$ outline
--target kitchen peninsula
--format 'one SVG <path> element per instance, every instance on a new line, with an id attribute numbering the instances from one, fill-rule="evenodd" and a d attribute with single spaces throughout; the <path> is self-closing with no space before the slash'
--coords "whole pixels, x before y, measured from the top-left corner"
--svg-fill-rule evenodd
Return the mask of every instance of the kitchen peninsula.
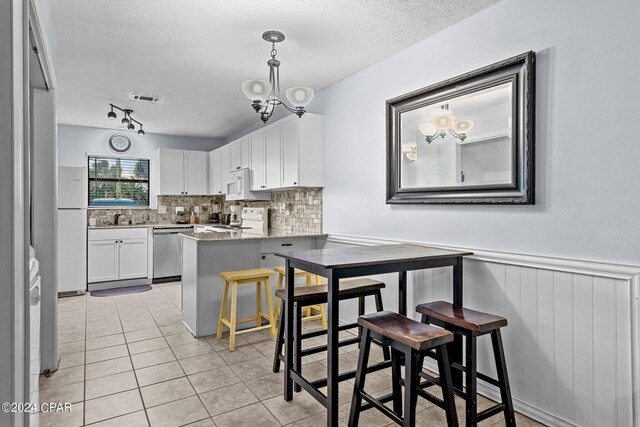
<path id="1" fill-rule="evenodd" d="M 271 268 L 283 265 L 282 260 L 274 256 L 275 252 L 286 250 L 298 250 L 313 249 L 323 246 L 323 241 L 326 235 L 318 232 L 289 232 L 276 229 L 254 230 L 240 230 L 205 233 L 183 233 L 182 272 L 182 299 L 183 323 L 194 336 L 199 337 L 213 335 L 216 331 L 223 286 L 223 281 L 219 275 L 220 271 L 228 271 L 248 269 L 260 267 Z M 238 291 L 238 318 L 247 317 L 255 314 L 255 286 L 242 286 Z M 276 290 L 275 274 L 272 278 L 272 292 Z M 266 307 L 266 298 L 263 298 L 263 307 Z"/>

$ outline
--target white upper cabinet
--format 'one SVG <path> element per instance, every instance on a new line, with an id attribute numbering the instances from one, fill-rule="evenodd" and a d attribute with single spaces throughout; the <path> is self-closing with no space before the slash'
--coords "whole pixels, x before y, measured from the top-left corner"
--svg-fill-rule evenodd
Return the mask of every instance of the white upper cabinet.
<path id="1" fill-rule="evenodd" d="M 323 116 L 307 113 L 300 118 L 293 116 L 280 120 L 282 148 L 282 175 L 281 188 L 302 187 L 324 187 Z"/>
<path id="2" fill-rule="evenodd" d="M 250 167 L 250 143 L 248 137 L 244 137 L 229 144 L 229 172 L 241 169 Z"/>
<path id="3" fill-rule="evenodd" d="M 281 161 L 281 133 L 280 124 L 277 123 L 265 129 L 265 183 L 266 189 L 276 189 L 281 187 L 282 174 Z"/>
<path id="4" fill-rule="evenodd" d="M 186 194 L 203 195 L 207 195 L 207 186 L 208 176 L 207 172 L 208 166 L 208 161 L 207 152 L 186 150 L 184 153 L 184 162 L 185 176 L 184 180 L 185 184 L 185 190 Z"/>
<path id="5" fill-rule="evenodd" d="M 223 184 L 222 178 L 221 149 L 217 149 L 209 152 L 209 194 L 214 195 L 222 195 L 225 187 Z"/>
<path id="6" fill-rule="evenodd" d="M 166 149 L 157 149 L 159 188 L 158 195 L 183 195 L 187 194 L 200 195 L 207 195 L 208 172 L 207 152 L 186 150 Z"/>
<path id="7" fill-rule="evenodd" d="M 251 171 L 251 182 L 250 189 L 253 191 L 257 191 L 264 190 L 266 187 L 265 151 L 264 130 L 259 130 L 249 135 L 249 143 L 250 147 L 251 163 L 250 167 Z"/>
<path id="8" fill-rule="evenodd" d="M 184 161 L 183 150 L 167 149 L 158 149 L 159 180 L 160 184 L 158 194 L 163 195 L 177 195 L 184 194 Z"/>

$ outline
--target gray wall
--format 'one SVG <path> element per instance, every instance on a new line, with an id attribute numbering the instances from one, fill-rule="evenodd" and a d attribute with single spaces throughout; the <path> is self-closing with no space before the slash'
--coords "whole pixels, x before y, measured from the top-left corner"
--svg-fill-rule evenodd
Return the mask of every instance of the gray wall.
<path id="1" fill-rule="evenodd" d="M 323 194 L 323 231 L 333 233 L 411 240 L 447 245 L 625 263 L 640 264 L 640 193 L 637 186 L 640 181 L 640 143 L 633 135 L 640 111 L 640 48 L 640 1 L 620 0 L 610 5 L 594 0 L 535 1 L 504 0 L 482 12 L 342 81 L 319 93 L 310 105 L 310 110 L 325 115 L 325 188 Z M 535 206 L 486 206 L 466 207 L 444 206 L 391 206 L 385 204 L 385 100 L 524 52 L 533 49 L 537 54 L 536 162 L 537 202 Z"/>
<path id="2" fill-rule="evenodd" d="M 108 147 L 109 137 L 114 133 L 122 133 L 120 129 L 106 129 L 59 124 L 58 129 L 58 166 L 66 166 L 87 167 L 87 154 L 115 154 Z M 133 132 L 126 132 L 132 142 L 132 148 L 125 155 L 137 158 L 150 158 L 150 167 L 153 175 L 156 169 L 155 158 L 155 151 L 159 148 L 170 148 L 205 151 L 210 151 L 224 144 L 223 140 L 147 133 L 142 137 Z M 151 207 L 155 209 L 156 203 L 157 183 L 151 180 L 150 199 Z"/>

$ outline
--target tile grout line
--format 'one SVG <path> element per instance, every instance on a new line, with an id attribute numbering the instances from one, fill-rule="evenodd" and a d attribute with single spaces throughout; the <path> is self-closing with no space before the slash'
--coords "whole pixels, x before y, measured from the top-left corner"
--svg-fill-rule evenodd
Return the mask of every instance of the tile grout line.
<path id="1" fill-rule="evenodd" d="M 202 405 L 205 409 L 206 413 L 209 415 L 209 419 L 213 420 L 208 410 L 202 401 L 202 400 L 199 395 L 196 391 L 179 361 L 179 360 L 173 349 L 166 340 L 166 338 L 162 332 L 154 316 L 152 315 L 153 320 L 156 325 L 157 326 L 161 333 L 163 338 L 169 347 L 170 350 L 178 363 L 178 364 L 185 375 L 185 377 L 189 383 L 189 384 L 191 388 Z M 171 401 L 163 403 L 164 404 L 157 405 L 154 407 L 160 406 L 167 403 L 175 402 L 180 400 L 182 399 L 177 399 L 172 401 Z M 168 297 L 164 291 L 159 285 L 158 287 L 167 298 L 168 298 Z M 148 311 L 148 307 L 145 300 L 143 299 L 142 298 L 143 303 L 147 309 Z M 194 421 L 192 422 L 196 422 L 201 421 L 206 419 L 207 418 L 202 418 L 202 419 Z M 146 406 L 145 409 L 145 414 L 147 414 L 147 420 L 148 416 Z M 175 305 L 171 299 L 169 298 L 170 301 Z M 150 420 L 147 421 L 149 421 L 149 425 L 151 426 Z M 216 350 L 212 348 L 212 350 L 214 350 L 215 351 Z M 144 400 L 143 402 L 143 407 L 144 405 Z M 177 307 L 176 305 L 176 308 L 181 309 Z M 187 424 L 183 424 L 181 425 L 185 425 Z"/>

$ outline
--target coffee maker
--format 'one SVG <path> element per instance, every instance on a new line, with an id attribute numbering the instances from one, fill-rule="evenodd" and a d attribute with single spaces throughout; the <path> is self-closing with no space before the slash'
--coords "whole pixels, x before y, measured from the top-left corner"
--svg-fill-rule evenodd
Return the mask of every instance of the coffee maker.
<path id="1" fill-rule="evenodd" d="M 241 215 L 243 207 L 241 204 L 237 203 L 235 204 L 231 204 L 230 207 L 231 212 L 229 225 L 231 226 L 240 227 L 242 224 L 242 220 Z"/>
<path id="2" fill-rule="evenodd" d="M 216 202 L 212 204 L 212 212 L 209 216 L 208 222 L 212 224 L 219 224 L 220 222 L 220 204 Z"/>

